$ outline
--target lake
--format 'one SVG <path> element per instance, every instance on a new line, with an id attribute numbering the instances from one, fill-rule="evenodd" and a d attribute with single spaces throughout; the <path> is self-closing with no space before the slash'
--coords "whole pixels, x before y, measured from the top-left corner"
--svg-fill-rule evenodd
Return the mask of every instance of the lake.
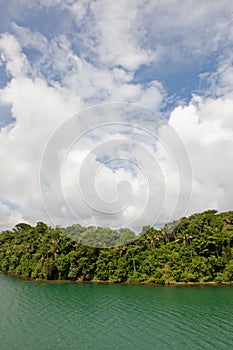
<path id="1" fill-rule="evenodd" d="M 0 273 L 0 350 L 37 350 L 54 349 L 59 350 L 110 349 L 128 350 L 133 349 L 153 350 L 172 349 L 176 350 L 189 349 L 215 349 L 228 350 L 233 348 L 233 286 L 209 286 L 189 287 L 133 285 L 77 283 L 51 283 L 37 282 L 6 275 Z"/>

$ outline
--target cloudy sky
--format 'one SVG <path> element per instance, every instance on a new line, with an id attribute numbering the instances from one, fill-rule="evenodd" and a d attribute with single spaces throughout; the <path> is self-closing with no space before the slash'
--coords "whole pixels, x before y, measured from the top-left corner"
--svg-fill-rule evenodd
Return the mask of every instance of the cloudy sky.
<path id="1" fill-rule="evenodd" d="M 0 229 L 11 228 L 17 223 L 23 221 L 33 224 L 40 220 L 52 225 L 58 224 L 66 225 L 76 222 L 86 225 L 104 225 L 114 227 L 129 226 L 136 229 L 145 224 L 158 225 L 182 216 L 212 208 L 222 211 L 233 210 L 233 3 L 228 0 L 217 1 L 181 0 L 109 0 L 12 0 L 6 1 L 0 0 L 0 167 L 1 172 L 0 191 Z"/>

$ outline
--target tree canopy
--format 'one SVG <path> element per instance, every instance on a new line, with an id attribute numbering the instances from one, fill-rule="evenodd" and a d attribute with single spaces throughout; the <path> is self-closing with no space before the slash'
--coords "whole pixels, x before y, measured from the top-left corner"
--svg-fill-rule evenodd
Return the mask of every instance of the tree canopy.
<path id="1" fill-rule="evenodd" d="M 167 224 L 162 228 L 158 230 L 152 227 L 142 228 L 142 234 L 138 239 L 130 229 L 113 230 L 102 227 L 83 227 L 77 224 L 66 228 L 57 227 L 53 228 L 48 226 L 44 223 L 40 222 L 34 227 L 24 223 L 17 224 L 13 230 L 4 230 L 0 236 L 0 271 L 9 272 L 35 279 L 78 280 L 85 281 L 96 280 L 120 282 L 149 282 L 163 284 L 182 282 L 233 282 L 233 211 L 218 214 L 214 209 L 193 215 L 188 218 L 184 217 L 177 221 Z M 111 248 L 98 248 L 86 246 L 85 243 L 92 241 L 93 245 L 100 236 L 106 246 L 115 245 Z"/>

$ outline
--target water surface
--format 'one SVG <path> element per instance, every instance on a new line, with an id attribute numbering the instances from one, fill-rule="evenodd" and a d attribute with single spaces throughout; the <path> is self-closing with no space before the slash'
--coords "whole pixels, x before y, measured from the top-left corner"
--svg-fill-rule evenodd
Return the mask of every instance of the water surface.
<path id="1" fill-rule="evenodd" d="M 47 349 L 66 350 L 83 349 L 120 350 L 142 349 L 146 350 L 179 349 L 215 349 L 228 350 L 233 348 L 233 286 L 177 287 L 105 284 L 73 283 L 45 283 L 26 280 L 12 276 L 0 274 L 0 350 L 43 350 Z"/>

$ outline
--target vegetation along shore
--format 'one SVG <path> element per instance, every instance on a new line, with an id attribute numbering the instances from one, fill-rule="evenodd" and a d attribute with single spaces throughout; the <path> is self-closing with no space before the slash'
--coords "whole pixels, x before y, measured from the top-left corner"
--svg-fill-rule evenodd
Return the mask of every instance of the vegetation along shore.
<path id="1" fill-rule="evenodd" d="M 3 231 L 0 235 L 0 271 L 40 280 L 80 281 L 134 283 L 184 285 L 196 285 L 203 284 L 214 285 L 219 283 L 228 284 L 233 283 L 233 211 L 218 213 L 214 210 L 209 210 L 204 212 L 185 217 L 175 222 L 167 224 L 161 229 L 144 227 L 142 232 L 146 232 L 136 239 L 135 233 L 128 229 L 116 230 L 100 227 L 83 227 L 77 224 L 64 228 L 58 227 L 52 228 L 41 222 L 34 227 L 24 223 L 20 223 L 12 230 Z M 101 237 L 103 247 L 115 246 L 111 248 L 95 248 L 95 241 Z M 84 244 L 92 242 L 93 248 Z M 131 243 L 126 244 L 130 239 Z"/>

